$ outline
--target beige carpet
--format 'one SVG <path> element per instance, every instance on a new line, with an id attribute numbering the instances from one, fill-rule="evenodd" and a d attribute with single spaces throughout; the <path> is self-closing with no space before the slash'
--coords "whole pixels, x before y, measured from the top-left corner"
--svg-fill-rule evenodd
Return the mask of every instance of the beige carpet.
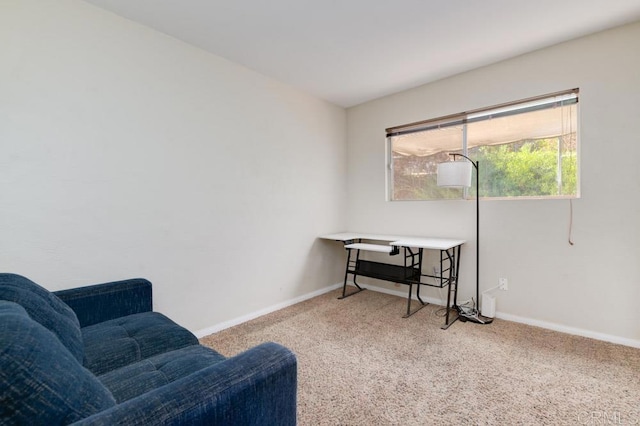
<path id="1" fill-rule="evenodd" d="M 640 424 L 640 350 L 499 320 L 489 326 L 458 322 L 446 331 L 439 329 L 443 323 L 436 306 L 429 306 L 407 319 L 401 318 L 406 308 L 406 300 L 369 290 L 343 300 L 337 300 L 338 290 L 203 338 L 202 342 L 229 357 L 264 341 L 273 341 L 283 344 L 296 353 L 298 360 L 298 421 L 300 425 L 553 425 Z"/>

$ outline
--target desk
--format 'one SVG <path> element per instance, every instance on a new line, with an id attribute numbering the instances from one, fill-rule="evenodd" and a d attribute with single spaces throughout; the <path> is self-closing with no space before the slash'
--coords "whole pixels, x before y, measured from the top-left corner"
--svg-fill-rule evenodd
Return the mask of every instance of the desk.
<path id="1" fill-rule="evenodd" d="M 362 233 L 346 232 L 321 236 L 320 238 L 330 240 L 342 242 L 347 252 L 347 258 L 343 288 L 341 299 L 351 296 L 366 289 L 357 284 L 357 276 L 363 276 L 408 285 L 409 289 L 407 299 L 407 313 L 402 317 L 407 318 L 428 304 L 420 298 L 420 287 L 424 285 L 441 288 L 448 287 L 447 296 L 447 308 L 445 325 L 441 328 L 446 329 L 458 319 L 458 315 L 450 321 L 450 309 L 457 306 L 458 273 L 460 258 L 460 248 L 466 241 L 462 240 L 372 234 Z M 422 271 L 423 253 L 425 249 L 439 251 L 440 256 L 439 263 L 439 274 L 425 274 Z M 377 262 L 361 259 L 361 251 L 369 251 L 389 254 L 391 256 L 399 255 L 401 251 L 404 258 L 403 264 L 396 264 Z M 412 293 L 413 286 L 416 286 L 416 296 L 420 305 L 417 309 L 411 311 Z M 357 289 L 349 294 L 346 293 L 347 280 L 349 275 L 353 275 L 353 282 Z"/>

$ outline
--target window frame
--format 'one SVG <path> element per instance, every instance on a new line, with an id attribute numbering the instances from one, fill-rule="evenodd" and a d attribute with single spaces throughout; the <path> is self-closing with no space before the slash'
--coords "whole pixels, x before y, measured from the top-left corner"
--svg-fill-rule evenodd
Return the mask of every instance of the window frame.
<path id="1" fill-rule="evenodd" d="M 386 171 L 385 190 L 387 201 L 401 202 L 406 201 L 434 201 L 470 199 L 469 188 L 463 188 L 459 190 L 461 196 L 452 198 L 408 199 L 394 199 L 394 172 L 392 138 L 395 136 L 425 131 L 442 127 L 448 127 L 456 125 L 463 125 L 463 135 L 460 150 L 464 155 L 468 155 L 467 124 L 490 119 L 494 116 L 499 117 L 529 113 L 541 109 L 548 109 L 557 106 L 563 107 L 576 104 L 575 152 L 576 158 L 576 185 L 575 194 L 547 195 L 497 196 L 481 196 L 480 199 L 487 200 L 540 200 L 577 199 L 581 197 L 580 160 L 580 139 L 579 88 L 570 89 L 481 108 L 392 127 L 386 129 L 385 148 L 385 167 Z M 506 114 L 490 114 L 498 110 L 505 110 Z M 535 107 L 536 102 L 543 106 Z M 482 170 L 482 161 L 479 168 Z"/>

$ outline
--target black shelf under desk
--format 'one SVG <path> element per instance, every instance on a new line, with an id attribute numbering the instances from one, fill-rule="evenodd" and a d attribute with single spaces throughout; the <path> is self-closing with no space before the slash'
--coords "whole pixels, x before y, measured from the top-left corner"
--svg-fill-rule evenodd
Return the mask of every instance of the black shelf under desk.
<path id="1" fill-rule="evenodd" d="M 353 272 L 357 275 L 405 284 L 412 284 L 419 283 L 421 274 L 418 267 L 407 267 L 400 265 L 395 265 L 386 263 L 357 259 L 356 266 Z"/>

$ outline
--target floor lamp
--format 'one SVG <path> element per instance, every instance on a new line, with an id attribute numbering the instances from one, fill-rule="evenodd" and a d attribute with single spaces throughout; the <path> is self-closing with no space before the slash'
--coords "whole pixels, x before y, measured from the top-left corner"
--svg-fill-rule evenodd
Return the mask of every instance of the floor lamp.
<path id="1" fill-rule="evenodd" d="M 472 167 L 476 169 L 476 297 L 475 306 L 471 309 L 455 306 L 461 319 L 480 324 L 490 324 L 494 319 L 479 315 L 479 219 L 479 162 L 475 162 L 465 155 L 456 153 L 450 153 L 454 160 L 438 164 L 437 175 L 437 185 L 443 187 L 471 187 Z M 454 161 L 457 156 L 464 158 L 466 161 Z"/>

